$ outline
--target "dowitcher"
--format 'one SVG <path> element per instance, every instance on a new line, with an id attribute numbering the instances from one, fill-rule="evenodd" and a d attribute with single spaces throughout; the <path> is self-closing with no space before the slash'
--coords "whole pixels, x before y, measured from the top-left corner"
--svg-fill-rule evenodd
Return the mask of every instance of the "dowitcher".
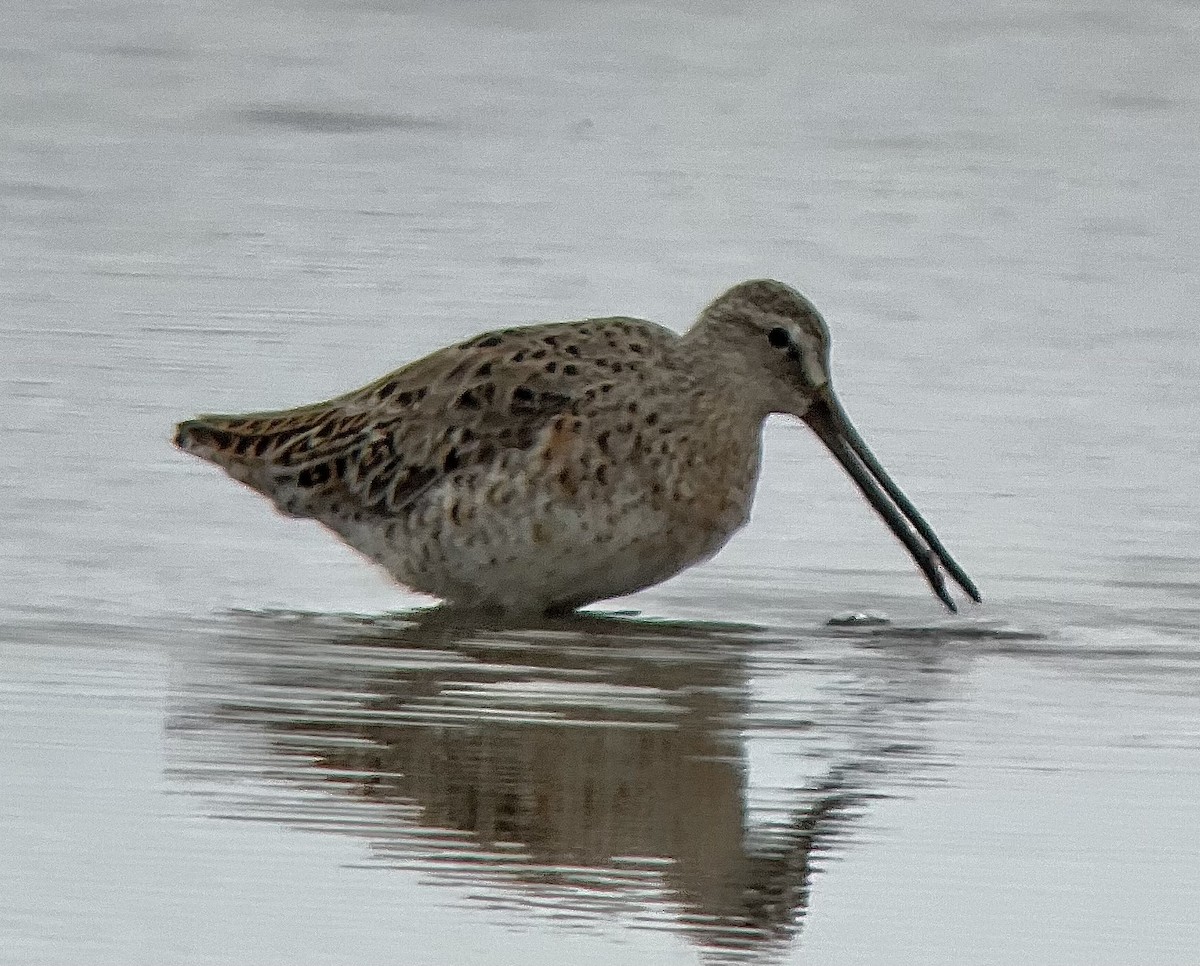
<path id="1" fill-rule="evenodd" d="M 649 587 L 716 553 L 748 519 L 760 466 L 762 426 L 769 413 L 788 413 L 804 421 L 824 443 L 910 554 L 945 607 L 956 611 L 943 570 L 976 602 L 980 593 L 858 435 L 830 383 L 830 340 L 825 320 L 803 295 L 777 280 L 739 283 L 708 305 L 685 335 L 639 318 L 615 317 L 496 330 L 432 353 L 360 389 L 327 401 L 288 410 L 198 417 L 177 426 L 176 446 L 222 467 L 231 477 L 265 495 L 286 515 L 315 519 L 409 587 L 461 605 L 513 612 L 557 612 Z"/>

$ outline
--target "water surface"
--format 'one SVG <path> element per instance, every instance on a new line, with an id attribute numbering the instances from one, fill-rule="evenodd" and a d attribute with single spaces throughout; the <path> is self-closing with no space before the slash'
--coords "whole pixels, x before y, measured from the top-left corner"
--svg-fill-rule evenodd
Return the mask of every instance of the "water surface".
<path id="1" fill-rule="evenodd" d="M 735 13 L 718 4 L 239 4 L 205 0 L 183 8 L 116 2 L 0 10 L 0 733 L 7 751 L 0 793 L 0 961 L 18 963 L 694 963 L 1179 963 L 1200 947 L 1200 649 L 1200 458 L 1195 251 L 1200 250 L 1198 16 L 1188 4 L 943 3 L 778 5 Z M 865 436 L 982 588 L 987 602 L 951 618 L 804 426 L 772 420 L 754 520 L 715 561 L 593 615 L 522 629 L 464 624 L 397 588 L 317 528 L 277 518 L 262 501 L 169 447 L 170 425 L 191 413 L 288 406 L 336 394 L 445 343 L 491 326 L 622 312 L 684 326 L 703 303 L 735 280 L 776 275 L 806 290 L 831 322 L 838 389 Z M 849 609 L 887 612 L 884 627 L 827 628 L 828 617 Z"/>

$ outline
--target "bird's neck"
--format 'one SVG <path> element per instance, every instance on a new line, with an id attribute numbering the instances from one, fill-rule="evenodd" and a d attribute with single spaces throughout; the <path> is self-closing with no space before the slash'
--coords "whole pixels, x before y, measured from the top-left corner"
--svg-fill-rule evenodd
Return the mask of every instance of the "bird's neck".
<path id="1" fill-rule="evenodd" d="M 679 351 L 682 368 L 699 392 L 724 397 L 729 405 L 752 422 L 761 423 L 772 411 L 771 400 L 764 395 L 761 375 L 736 347 L 721 339 L 719 334 L 702 320 L 680 337 Z"/>

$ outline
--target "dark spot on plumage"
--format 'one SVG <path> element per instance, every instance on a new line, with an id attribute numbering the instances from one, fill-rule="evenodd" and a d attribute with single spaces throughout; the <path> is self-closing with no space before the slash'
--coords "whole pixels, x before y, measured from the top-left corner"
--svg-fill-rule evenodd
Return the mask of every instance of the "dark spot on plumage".
<path id="1" fill-rule="evenodd" d="M 526 403 L 534 401 L 535 396 L 534 390 L 527 386 L 523 385 L 518 385 L 513 391 L 513 398 L 514 402 L 522 402 Z"/>
<path id="2" fill-rule="evenodd" d="M 580 351 L 578 346 L 571 344 L 573 345 L 568 345 L 565 349 L 566 353 L 574 357 L 580 357 Z"/>
<path id="3" fill-rule="evenodd" d="M 449 473 L 458 467 L 460 462 L 458 450 L 452 447 L 447 453 L 443 462 L 443 472 Z"/>
<path id="4" fill-rule="evenodd" d="M 578 367 L 573 364 L 566 364 L 563 369 L 564 374 L 568 376 L 574 376 L 578 374 Z"/>
<path id="5" fill-rule="evenodd" d="M 473 390 L 466 390 L 458 396 L 456 404 L 459 408 L 476 409 L 480 409 L 480 402 L 478 397 Z"/>
<path id="6" fill-rule="evenodd" d="M 417 390 L 416 395 L 416 400 L 419 401 L 423 400 L 428 394 L 428 387 L 422 387 Z"/>
<path id="7" fill-rule="evenodd" d="M 413 401 L 413 394 L 408 391 L 403 391 L 397 397 L 397 402 L 404 406 L 410 405 Z"/>
<path id="8" fill-rule="evenodd" d="M 377 447 L 388 456 L 392 456 L 396 453 L 395 440 L 393 436 L 389 434 L 378 438 L 372 445 Z"/>
<path id="9" fill-rule="evenodd" d="M 570 489 L 572 486 L 572 478 L 569 470 L 563 469 L 558 476 L 558 483 L 565 488 Z"/>
<path id="10" fill-rule="evenodd" d="M 370 446 L 364 453 L 360 462 L 360 477 L 371 472 L 382 463 L 386 455 L 379 449 L 375 446 Z"/>
<path id="11" fill-rule="evenodd" d="M 489 382 L 482 385 L 479 390 L 487 404 L 493 402 L 496 394 L 496 387 L 494 383 Z"/>
<path id="12" fill-rule="evenodd" d="M 607 430 L 600 432 L 596 438 L 597 447 L 604 453 L 608 453 L 608 445 L 610 437 L 610 432 Z"/>
<path id="13" fill-rule="evenodd" d="M 651 490 L 652 494 L 657 495 L 661 495 L 663 488 L 661 484 L 657 482 L 653 482 L 651 485 Z"/>
<path id="14" fill-rule="evenodd" d="M 460 430 L 459 437 L 460 442 L 465 443 L 470 442 L 476 438 L 473 430 L 469 427 L 464 427 Z"/>
<path id="15" fill-rule="evenodd" d="M 475 376 L 479 378 L 486 378 L 492 373 L 493 365 L 491 362 L 487 362 L 476 368 Z"/>
<path id="16" fill-rule="evenodd" d="M 545 359 L 548 354 L 548 351 L 544 349 L 539 349 L 534 351 L 530 354 L 530 358 L 537 360 Z"/>
<path id="17" fill-rule="evenodd" d="M 548 335 L 543 338 L 543 342 L 547 345 L 553 347 L 557 347 L 559 341 L 557 337 L 553 335 Z"/>
<path id="18" fill-rule="evenodd" d="M 524 350 L 516 352 L 511 358 L 511 361 L 515 363 L 519 363 L 524 361 L 526 354 Z"/>
<path id="19" fill-rule="evenodd" d="M 380 387 L 378 391 L 377 396 L 380 401 L 385 400 L 396 391 L 396 384 L 389 382 Z"/>
<path id="20" fill-rule="evenodd" d="M 576 418 L 572 423 L 572 429 L 574 432 L 578 432 L 582 429 L 583 425 L 583 420 Z"/>
<path id="21" fill-rule="evenodd" d="M 558 365 L 556 361 L 551 361 L 545 364 L 544 371 L 551 374 L 557 372 Z"/>
<path id="22" fill-rule="evenodd" d="M 630 343 L 628 347 L 630 351 L 636 354 L 643 354 L 645 350 L 643 345 L 639 343 L 634 342 Z"/>
<path id="23" fill-rule="evenodd" d="M 234 448 L 236 455 L 244 455 L 249 448 L 252 442 L 252 438 L 248 436 L 242 436 L 237 441 Z"/>
<path id="24" fill-rule="evenodd" d="M 604 485 L 607 483 L 608 472 L 607 465 L 603 463 L 597 465 L 595 472 L 595 479 L 599 484 Z"/>
<path id="25" fill-rule="evenodd" d="M 312 467 L 311 474 L 313 485 L 321 485 L 327 482 L 330 476 L 330 467 L 326 464 L 322 463 Z"/>
<path id="26" fill-rule="evenodd" d="M 499 430 L 496 434 L 496 438 L 499 444 L 506 447 L 512 447 L 523 448 L 528 444 L 523 441 L 525 433 L 523 432 L 526 428 L 515 429 L 511 427 Z"/>
<path id="27" fill-rule="evenodd" d="M 600 391 L 605 394 L 609 393 L 615 388 L 615 384 L 611 383 L 605 383 L 600 386 Z"/>
<path id="28" fill-rule="evenodd" d="M 392 473 L 384 473 L 380 475 L 384 480 L 391 479 L 395 480 L 391 495 L 391 502 L 394 507 L 401 506 L 421 493 L 426 484 L 438 476 L 437 472 L 431 467 L 417 468 L 410 467 L 403 469 L 396 467 Z"/>
<path id="29" fill-rule="evenodd" d="M 636 401 L 632 401 L 628 404 L 627 409 L 630 414 L 637 414 L 638 410 L 638 405 Z"/>
<path id="30" fill-rule="evenodd" d="M 461 509 L 459 501 L 455 500 L 451 505 L 450 510 L 450 515 L 452 522 L 456 525 L 460 524 L 460 511 Z"/>
<path id="31" fill-rule="evenodd" d="M 272 438 L 267 436 L 262 436 L 258 438 L 254 448 L 255 455 L 260 458 L 264 456 L 272 444 Z"/>
<path id="32" fill-rule="evenodd" d="M 386 475 L 381 473 L 375 476 L 370 483 L 367 492 L 368 502 L 372 504 L 376 503 L 382 497 L 388 486 L 389 481 Z"/>
<path id="33" fill-rule="evenodd" d="M 486 463 L 491 461 L 495 455 L 496 450 L 494 445 L 488 441 L 480 444 L 475 457 L 479 463 Z"/>
<path id="34" fill-rule="evenodd" d="M 624 435 L 630 434 L 633 430 L 633 425 L 632 421 L 626 421 L 617 427 L 619 432 Z"/>
<path id="35" fill-rule="evenodd" d="M 502 338 L 498 335 L 491 335 L 480 339 L 474 344 L 480 348 L 492 348 L 498 346 L 502 343 Z"/>
<path id="36" fill-rule="evenodd" d="M 348 466 L 347 457 L 343 455 L 336 458 L 334 462 L 335 476 L 340 479 L 345 478 Z"/>
<path id="37" fill-rule="evenodd" d="M 658 412 L 652 412 L 647 415 L 645 420 L 648 427 L 654 427 L 658 422 L 660 418 Z"/>
<path id="38" fill-rule="evenodd" d="M 199 433 L 202 440 L 205 435 L 211 440 L 212 444 L 221 449 L 228 449 L 231 445 L 233 441 L 233 437 L 231 433 L 217 429 L 199 429 Z"/>
<path id="39" fill-rule="evenodd" d="M 610 365 L 610 368 L 613 373 L 618 373 L 622 372 L 624 367 L 622 363 L 619 361 L 614 360 Z"/>
<path id="40" fill-rule="evenodd" d="M 311 468 L 305 468 L 297 475 L 297 484 L 303 488 L 309 488 L 314 485 L 313 474 Z"/>

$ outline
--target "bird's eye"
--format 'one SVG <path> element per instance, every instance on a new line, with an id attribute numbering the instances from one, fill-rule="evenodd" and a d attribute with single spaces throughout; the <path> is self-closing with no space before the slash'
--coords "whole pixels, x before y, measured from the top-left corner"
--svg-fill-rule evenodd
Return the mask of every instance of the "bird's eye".
<path id="1" fill-rule="evenodd" d="M 791 344 L 791 339 L 790 335 L 786 329 L 781 327 L 775 327 L 769 331 L 768 336 L 769 344 L 773 347 L 779 349 L 785 348 Z"/>

